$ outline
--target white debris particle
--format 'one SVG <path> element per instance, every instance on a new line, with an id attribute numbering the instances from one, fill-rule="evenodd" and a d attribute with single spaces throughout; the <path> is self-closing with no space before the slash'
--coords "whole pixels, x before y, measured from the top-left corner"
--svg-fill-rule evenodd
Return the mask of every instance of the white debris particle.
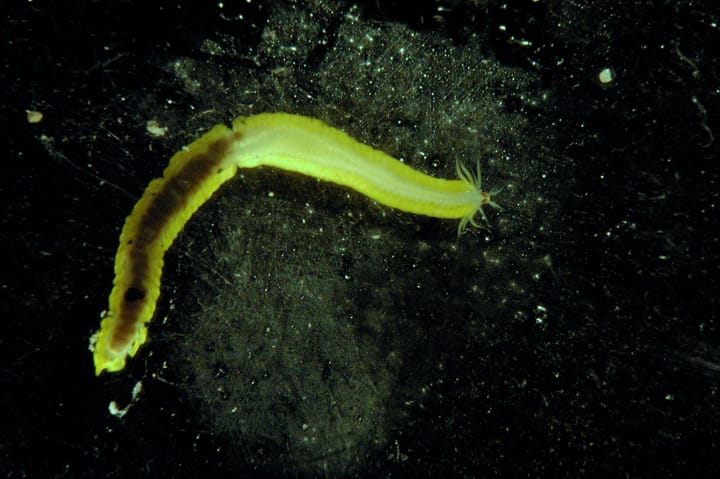
<path id="1" fill-rule="evenodd" d="M 601 85 L 608 85 L 614 81 L 616 76 L 614 70 L 609 67 L 605 67 L 599 71 L 598 76 L 598 80 Z"/>
<path id="2" fill-rule="evenodd" d="M 147 131 L 151 136 L 158 137 L 164 136 L 167 133 L 168 129 L 167 127 L 161 127 L 157 120 L 151 120 L 147 122 L 146 127 Z"/>
<path id="3" fill-rule="evenodd" d="M 43 118 L 43 113 L 39 111 L 35 110 L 26 110 L 27 120 L 29 123 L 34 124 L 41 122 Z"/>

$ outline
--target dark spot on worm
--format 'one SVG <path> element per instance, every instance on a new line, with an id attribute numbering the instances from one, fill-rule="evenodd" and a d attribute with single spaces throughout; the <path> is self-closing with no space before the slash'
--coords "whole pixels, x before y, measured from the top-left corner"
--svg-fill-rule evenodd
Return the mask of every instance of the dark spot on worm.
<path id="1" fill-rule="evenodd" d="M 139 288 L 135 287 L 129 287 L 126 291 L 124 298 L 125 302 L 136 302 L 141 300 L 145 298 L 145 291 Z"/>

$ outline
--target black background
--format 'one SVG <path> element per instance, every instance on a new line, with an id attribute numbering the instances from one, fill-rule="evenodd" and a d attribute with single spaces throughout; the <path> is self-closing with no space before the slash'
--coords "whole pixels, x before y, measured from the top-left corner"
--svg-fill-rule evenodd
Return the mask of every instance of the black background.
<path id="1" fill-rule="evenodd" d="M 720 15 L 711 2 L 574 2 L 576 9 L 561 9 L 557 3 L 513 1 L 485 6 L 475 2 L 419 2 L 410 10 L 403 2 L 367 2 L 362 14 L 369 19 L 405 23 L 417 29 L 439 31 L 459 42 L 476 33 L 486 41 L 487 53 L 508 64 L 539 72 L 544 86 L 556 95 L 551 112 L 561 126 L 558 150 L 576 166 L 559 222 L 566 229 L 555 252 L 556 277 L 544 300 L 576 327 L 559 336 L 566 354 L 555 359 L 562 373 L 554 391 L 563 402 L 552 414 L 525 410 L 533 393 L 496 399 L 494 419 L 455 426 L 433 425 L 430 412 L 420 430 L 444 430 L 443 437 L 424 436 L 424 458 L 371 466 L 373 477 L 439 476 L 488 477 L 712 477 L 720 473 L 720 331 L 718 298 L 720 252 L 717 136 L 720 87 L 717 82 Z M 181 412 L 159 418 L 144 412 L 142 435 L 107 416 L 107 403 L 132 386 L 110 390 L 91 373 L 86 345 L 105 303 L 119 224 L 148 179 L 160 174 L 160 162 L 141 177 L 122 161 L 127 144 L 144 142 L 134 125 L 116 125 L 111 136 L 103 124 L 118 114 L 107 110 L 107 96 L 139 98 L 156 91 L 175 100 L 177 115 L 182 115 L 184 93 L 171 89 L 172 80 L 158 64 L 181 55 L 203 57 L 197 46 L 203 37 L 231 34 L 242 44 L 257 44 L 268 9 L 258 3 L 227 3 L 221 16 L 212 4 L 72 2 L 2 2 L 1 144 L 7 146 L 0 168 L 0 367 L 0 471 L 7 477 L 192 477 L 231 473 L 207 459 L 219 439 L 192 442 L 198 431 L 190 429 Z M 492 368 L 500 374 L 521 370 L 530 377 L 543 374 L 542 344 L 518 338 L 518 351 L 506 351 L 507 365 L 494 355 Z M 605 89 L 597 86 L 596 73 L 608 64 L 618 73 L 618 81 Z M 515 418 L 529 415 L 546 425 L 546 430 L 523 433 Z M 39 126 L 27 123 L 25 109 L 41 110 L 46 117 Z M 162 410 L 162 391 L 146 401 L 146 411 Z M 99 140 L 115 158 L 98 157 L 93 149 Z M 513 425 L 513 434 L 500 435 L 503 423 Z M 242 29 L 233 19 L 243 14 Z"/>

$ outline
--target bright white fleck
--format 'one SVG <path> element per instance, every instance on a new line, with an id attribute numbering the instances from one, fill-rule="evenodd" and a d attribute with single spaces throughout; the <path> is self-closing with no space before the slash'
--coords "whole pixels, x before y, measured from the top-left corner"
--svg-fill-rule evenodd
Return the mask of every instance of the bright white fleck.
<path id="1" fill-rule="evenodd" d="M 616 75 L 613 69 L 609 67 L 601 69 L 598 75 L 598 81 L 603 85 L 608 85 L 614 81 Z"/>
<path id="2" fill-rule="evenodd" d="M 119 407 L 116 401 L 111 401 L 108 406 L 108 410 L 110 414 L 116 417 L 121 418 L 129 411 L 130 407 L 134 405 L 142 391 L 142 384 L 139 380 L 134 386 L 131 395 L 131 399 L 128 405 L 124 408 Z"/>
<path id="3" fill-rule="evenodd" d="M 41 122 L 43 118 L 43 113 L 39 111 L 33 110 L 26 110 L 27 120 L 29 123 L 34 124 Z"/>
<path id="4" fill-rule="evenodd" d="M 151 120 L 146 123 L 146 130 L 151 136 L 158 137 L 164 136 L 167 133 L 168 129 L 167 127 L 161 127 L 157 120 Z"/>

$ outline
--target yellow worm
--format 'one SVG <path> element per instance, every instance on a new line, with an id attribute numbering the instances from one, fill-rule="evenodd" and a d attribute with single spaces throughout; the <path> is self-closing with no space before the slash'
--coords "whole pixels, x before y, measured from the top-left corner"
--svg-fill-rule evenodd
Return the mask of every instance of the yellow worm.
<path id="1" fill-rule="evenodd" d="M 468 223 L 475 225 L 474 217 L 479 212 L 484 218 L 483 205 L 498 206 L 481 187 L 480 178 L 457 162 L 458 180 L 435 178 L 415 170 L 403 163 L 358 141 L 317 119 L 282 113 L 267 113 L 235 119 L 231 129 L 224 125 L 218 125 L 187 147 L 173 156 L 162 177 L 150 183 L 126 220 L 121 235 L 114 268 L 115 276 L 108 309 L 101 322 L 100 329 L 91 339 L 96 373 L 122 371 L 128 357 L 134 356 L 147 337 L 147 324 L 152 320 L 159 294 L 164 255 L 191 216 L 224 183 L 235 176 L 237 169 L 269 166 L 299 173 L 349 187 L 380 203 L 406 212 L 440 218 L 459 219 L 459 234 Z"/>

